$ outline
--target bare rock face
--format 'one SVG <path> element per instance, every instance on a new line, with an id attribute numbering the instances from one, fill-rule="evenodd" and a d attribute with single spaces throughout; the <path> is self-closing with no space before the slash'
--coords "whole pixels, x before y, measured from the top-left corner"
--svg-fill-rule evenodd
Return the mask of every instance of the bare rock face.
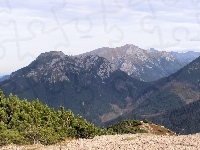
<path id="1" fill-rule="evenodd" d="M 168 53 L 164 51 L 159 51 L 145 50 L 138 47 L 134 45 L 130 45 L 128 44 L 126 45 L 121 47 L 111 48 L 106 47 L 100 48 L 90 52 L 80 55 L 78 56 L 94 55 L 98 55 L 105 58 L 117 66 L 117 68 L 125 72 L 129 75 L 137 79 L 144 81 L 153 81 L 167 76 L 177 71 L 185 65 L 185 63 L 181 62 L 176 59 L 171 55 Z"/>

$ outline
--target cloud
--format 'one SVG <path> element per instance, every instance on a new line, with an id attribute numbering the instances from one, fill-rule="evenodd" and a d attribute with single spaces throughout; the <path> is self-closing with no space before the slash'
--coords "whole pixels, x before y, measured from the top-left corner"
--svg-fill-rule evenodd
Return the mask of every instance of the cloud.
<path id="1" fill-rule="evenodd" d="M 84 39 L 88 38 L 93 38 L 95 36 L 91 35 L 86 35 L 79 37 Z"/>

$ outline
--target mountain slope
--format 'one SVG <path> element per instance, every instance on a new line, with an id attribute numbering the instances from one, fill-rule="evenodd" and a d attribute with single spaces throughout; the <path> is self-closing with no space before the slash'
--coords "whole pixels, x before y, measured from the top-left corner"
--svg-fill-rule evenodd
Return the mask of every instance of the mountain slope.
<path id="1" fill-rule="evenodd" d="M 199 121 L 198 115 L 199 115 L 200 108 L 198 105 L 200 98 L 200 57 L 199 57 L 193 61 L 177 72 L 173 74 L 168 77 L 161 79 L 155 82 L 154 85 L 148 88 L 146 94 L 142 97 L 138 99 L 132 111 L 125 114 L 110 122 L 107 122 L 107 124 L 115 122 L 127 118 L 131 118 L 144 119 L 146 118 L 161 124 L 178 133 L 181 132 L 180 129 L 182 127 L 186 130 L 182 133 L 194 133 L 199 132 L 200 125 L 194 121 Z M 174 124 L 170 124 L 169 120 L 173 120 Z M 182 124 L 185 120 L 187 124 Z M 180 126 L 176 126 L 177 123 Z M 173 116 L 170 114 L 175 114 Z M 193 111 L 189 111 L 193 109 Z M 178 116 L 180 119 L 178 120 Z"/>
<path id="2" fill-rule="evenodd" d="M 146 107 L 147 105 L 149 110 L 148 113 L 157 113 L 169 109 L 175 108 L 182 105 L 192 103 L 190 102 L 196 101 L 200 99 L 200 57 L 187 65 L 183 68 L 181 69 L 177 72 L 163 79 L 158 80 L 155 84 L 154 87 L 156 90 L 142 103 L 137 107 L 141 111 L 144 109 L 147 114 L 147 109 Z"/>
<path id="3" fill-rule="evenodd" d="M 165 124 L 166 127 L 181 134 L 190 134 L 199 133 L 200 131 L 200 100 L 193 102 L 182 107 L 177 108 L 172 110 L 170 110 L 156 117 L 153 116 L 149 118 L 155 122 Z"/>
<path id="4" fill-rule="evenodd" d="M 97 55 L 103 57 L 107 59 L 111 62 L 117 66 L 117 68 L 125 72 L 132 77 L 144 81 L 154 81 L 161 78 L 165 77 L 175 72 L 181 68 L 186 64 L 182 63 L 175 59 L 173 56 L 166 52 L 162 51 L 162 52 L 158 51 L 146 50 L 140 48 L 136 46 L 127 44 L 127 45 L 121 47 L 113 48 L 108 48 L 106 47 L 97 49 L 93 51 L 85 53 L 78 56 Z"/>
<path id="5" fill-rule="evenodd" d="M 88 120 L 96 124 L 99 124 L 103 122 L 108 121 L 117 117 L 130 110 L 131 105 L 135 103 L 140 96 L 149 85 L 150 84 L 129 77 L 125 72 L 116 69 L 109 61 L 102 57 L 96 56 L 74 57 L 66 56 L 61 52 L 50 52 L 42 54 L 34 61 L 29 65 L 11 74 L 9 79 L 0 83 L 0 88 L 4 91 L 7 96 L 10 93 L 17 94 L 21 98 L 26 98 L 32 100 L 38 98 L 44 103 L 51 107 L 58 108 L 62 105 L 67 109 L 71 109 L 76 114 L 80 114 Z"/>

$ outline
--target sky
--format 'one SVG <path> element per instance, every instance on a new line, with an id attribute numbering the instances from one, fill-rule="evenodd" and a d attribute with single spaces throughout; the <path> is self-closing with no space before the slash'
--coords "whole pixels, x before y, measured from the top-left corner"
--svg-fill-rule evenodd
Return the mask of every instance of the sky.
<path id="1" fill-rule="evenodd" d="M 189 0 L 185 1 L 175 0 L 93 0 L 33 0 L 1 0 L 0 7 L 0 75 L 10 74 L 12 72 L 26 66 L 36 59 L 39 54 L 50 51 L 62 51 L 67 55 L 75 55 L 90 51 L 103 47 L 119 47 L 128 44 L 132 44 L 144 49 L 154 48 L 163 51 L 200 51 L 200 0 Z"/>

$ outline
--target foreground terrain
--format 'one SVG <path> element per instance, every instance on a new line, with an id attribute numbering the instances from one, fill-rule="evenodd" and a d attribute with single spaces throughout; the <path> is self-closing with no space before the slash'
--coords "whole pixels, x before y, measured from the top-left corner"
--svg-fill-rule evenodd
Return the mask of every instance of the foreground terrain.
<path id="1" fill-rule="evenodd" d="M 12 145 L 0 148 L 2 150 L 26 150 L 31 149 L 46 150 L 94 150 L 99 149 L 116 150 L 141 149 L 141 150 L 148 149 L 167 149 L 171 150 L 184 149 L 189 149 L 193 150 L 200 149 L 200 144 L 199 137 L 200 139 L 200 134 L 188 135 L 171 136 L 167 135 L 163 135 L 143 134 L 125 134 L 123 135 L 113 135 L 97 136 L 93 139 L 81 139 L 69 141 L 64 142 L 56 145 L 50 146 L 35 145 L 29 146 L 16 146 Z"/>

